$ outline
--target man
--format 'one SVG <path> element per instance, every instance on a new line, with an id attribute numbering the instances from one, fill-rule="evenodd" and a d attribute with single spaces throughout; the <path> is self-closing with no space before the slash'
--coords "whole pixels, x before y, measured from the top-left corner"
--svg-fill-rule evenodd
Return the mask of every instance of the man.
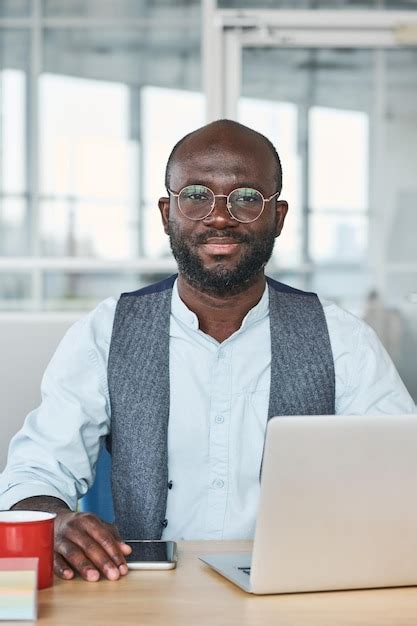
<path id="1" fill-rule="evenodd" d="M 415 407 L 379 340 L 366 324 L 330 303 L 321 303 L 315 294 L 303 293 L 264 277 L 264 268 L 284 225 L 288 204 L 279 198 L 281 187 L 281 165 L 273 145 L 263 136 L 235 122 L 221 120 L 193 132 L 176 145 L 168 161 L 166 179 L 168 195 L 158 201 L 163 224 L 179 267 L 179 276 L 104 303 L 67 333 L 44 375 L 42 405 L 29 415 L 23 428 L 11 442 L 8 465 L 0 482 L 0 508 L 40 509 L 56 512 L 55 572 L 63 578 L 72 578 L 77 571 L 88 581 L 98 580 L 101 573 L 112 581 L 127 573 L 125 556 L 130 551 L 121 538 L 227 539 L 253 537 L 259 488 L 259 475 L 267 420 L 271 415 L 393 413 L 414 412 Z M 89 514 L 74 513 L 77 500 L 91 485 L 100 442 L 107 437 L 112 454 L 113 497 L 118 530 Z"/>

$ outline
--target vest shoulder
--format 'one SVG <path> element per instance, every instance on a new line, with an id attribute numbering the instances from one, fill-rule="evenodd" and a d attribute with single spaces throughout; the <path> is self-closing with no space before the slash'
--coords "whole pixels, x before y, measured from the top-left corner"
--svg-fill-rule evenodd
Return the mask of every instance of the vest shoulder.
<path id="1" fill-rule="evenodd" d="M 161 281 L 157 282 L 135 291 L 131 292 L 126 292 L 121 294 L 120 298 L 137 297 L 158 293 L 172 289 L 172 288 L 177 277 L 177 274 L 175 274 Z"/>
<path id="2" fill-rule="evenodd" d="M 283 283 L 277 281 L 269 277 L 265 277 L 269 286 L 274 290 L 279 292 L 284 293 L 302 296 L 313 297 L 317 298 L 318 297 L 316 293 L 312 292 L 303 291 L 292 287 Z"/>

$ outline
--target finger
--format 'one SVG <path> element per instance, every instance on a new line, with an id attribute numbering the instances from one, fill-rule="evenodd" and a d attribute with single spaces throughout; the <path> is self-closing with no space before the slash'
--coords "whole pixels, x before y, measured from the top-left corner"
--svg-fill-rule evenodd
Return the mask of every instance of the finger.
<path id="1" fill-rule="evenodd" d="M 77 527 L 68 527 L 66 538 L 70 540 L 73 544 L 80 547 L 86 558 L 93 563 L 96 568 L 110 580 L 117 580 L 120 576 L 120 572 L 119 567 L 105 550 L 102 545 L 93 538 L 85 529 Z"/>
<path id="2" fill-rule="evenodd" d="M 115 531 L 118 532 L 113 526 L 106 523 L 93 516 L 85 516 L 82 520 L 82 526 L 87 533 L 93 538 L 110 557 L 118 568 L 123 565 L 126 566 L 126 561 L 120 543 L 120 538 L 116 538 Z"/>
<path id="3" fill-rule="evenodd" d="M 100 573 L 94 565 L 86 556 L 80 547 L 67 539 L 63 539 L 56 548 L 56 552 L 59 552 L 75 571 L 77 571 L 86 581 L 93 582 L 99 581 Z"/>
<path id="4" fill-rule="evenodd" d="M 132 550 L 132 547 L 124 542 L 122 540 L 120 543 L 120 547 L 124 555 L 128 555 L 131 554 Z"/>
<path id="5" fill-rule="evenodd" d="M 68 580 L 74 578 L 74 572 L 69 565 L 61 555 L 55 552 L 54 557 L 54 570 L 55 574 L 61 578 Z"/>
<path id="6" fill-rule="evenodd" d="M 130 555 L 132 551 L 132 547 L 124 542 L 121 538 L 119 541 L 119 545 L 122 552 L 124 556 L 126 556 Z M 119 566 L 119 570 L 122 575 L 126 575 L 129 571 L 127 563 L 126 565 L 123 564 Z"/>
<path id="7" fill-rule="evenodd" d="M 117 527 L 113 524 L 103 521 L 102 522 L 103 526 L 114 536 L 119 543 L 123 543 L 123 541 L 120 535 Z"/>
<path id="8" fill-rule="evenodd" d="M 122 539 L 117 528 L 117 527 L 112 524 L 106 522 L 104 523 L 107 528 L 115 537 L 121 549 L 121 550 L 124 555 L 128 555 L 132 552 L 132 548 Z"/>
<path id="9" fill-rule="evenodd" d="M 105 523 L 106 527 L 113 533 L 116 538 L 118 542 L 123 555 L 127 556 L 127 555 L 131 554 L 133 548 L 129 545 L 122 539 L 116 526 L 112 525 L 114 524 Z"/>

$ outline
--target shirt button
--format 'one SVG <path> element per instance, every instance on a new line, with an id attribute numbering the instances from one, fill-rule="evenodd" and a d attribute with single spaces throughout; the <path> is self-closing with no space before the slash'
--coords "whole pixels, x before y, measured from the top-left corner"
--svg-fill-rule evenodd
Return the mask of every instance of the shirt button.
<path id="1" fill-rule="evenodd" d="M 219 478 L 215 479 L 214 479 L 212 484 L 214 488 L 219 489 L 223 488 L 224 486 L 224 481 L 221 479 L 217 479 Z"/>
<path id="2" fill-rule="evenodd" d="M 219 359 L 222 360 L 226 358 L 226 354 L 223 351 L 219 351 L 218 356 Z"/>
<path id="3" fill-rule="evenodd" d="M 224 417 L 221 415 L 217 415 L 215 418 L 215 422 L 219 424 L 223 423 L 224 421 Z"/>

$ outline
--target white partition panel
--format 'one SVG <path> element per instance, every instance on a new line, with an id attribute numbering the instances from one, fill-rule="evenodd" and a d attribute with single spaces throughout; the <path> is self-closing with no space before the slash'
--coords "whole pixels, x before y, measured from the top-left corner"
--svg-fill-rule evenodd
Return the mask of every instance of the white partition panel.
<path id="1" fill-rule="evenodd" d="M 45 314 L 34 315 L 24 314 L 4 315 L 0 316 L 0 344 L 1 348 L 0 365 L 0 472 L 4 469 L 6 463 L 8 446 L 11 438 L 21 426 L 28 412 L 40 404 L 40 385 L 43 373 L 60 340 L 66 331 L 82 314 L 75 313 L 70 315 Z"/>

